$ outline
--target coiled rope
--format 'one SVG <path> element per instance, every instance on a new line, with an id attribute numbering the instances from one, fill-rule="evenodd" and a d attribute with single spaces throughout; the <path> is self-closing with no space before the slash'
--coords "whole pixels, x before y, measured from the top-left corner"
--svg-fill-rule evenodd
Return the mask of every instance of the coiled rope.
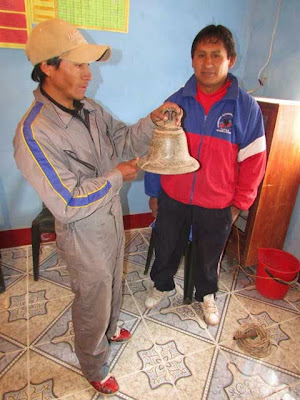
<path id="1" fill-rule="evenodd" d="M 250 355 L 259 358 L 264 358 L 270 355 L 271 349 L 270 332 L 264 328 L 260 325 L 255 323 L 244 324 L 239 330 L 237 330 L 234 336 L 234 340 L 236 340 L 237 344 L 241 350 Z"/>

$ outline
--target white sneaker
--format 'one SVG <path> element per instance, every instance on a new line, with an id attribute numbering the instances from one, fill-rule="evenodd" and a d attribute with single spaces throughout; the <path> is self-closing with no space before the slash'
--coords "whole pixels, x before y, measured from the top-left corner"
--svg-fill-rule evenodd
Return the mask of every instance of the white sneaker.
<path id="1" fill-rule="evenodd" d="M 146 299 L 145 304 L 146 308 L 149 309 L 150 309 L 156 306 L 156 305 L 160 303 L 160 301 L 170 293 L 169 291 L 160 291 L 158 290 L 154 287 L 150 292 Z"/>
<path id="2" fill-rule="evenodd" d="M 209 294 L 203 297 L 203 302 L 200 302 L 200 304 L 204 314 L 204 319 L 207 324 L 213 326 L 218 324 L 220 319 L 214 297 L 214 294 Z"/>

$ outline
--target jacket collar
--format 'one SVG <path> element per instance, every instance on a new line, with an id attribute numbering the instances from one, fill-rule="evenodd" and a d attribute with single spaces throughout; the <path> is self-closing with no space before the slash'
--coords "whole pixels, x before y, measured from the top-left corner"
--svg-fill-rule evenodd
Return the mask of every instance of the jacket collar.
<path id="1" fill-rule="evenodd" d="M 73 115 L 68 112 L 64 111 L 56 105 L 48 98 L 41 93 L 40 86 L 38 86 L 36 90 L 35 89 L 33 93 L 36 101 L 44 104 L 46 116 L 56 123 L 63 126 L 65 128 L 67 127 L 73 117 Z M 88 98 L 84 98 L 81 102 L 84 108 L 91 112 L 95 110 L 95 106 L 90 102 L 89 102 Z"/>
<path id="2" fill-rule="evenodd" d="M 232 100 L 236 100 L 238 97 L 238 81 L 236 77 L 232 74 L 228 72 L 228 77 L 231 81 L 232 82 L 231 86 L 229 86 L 226 94 L 222 100 L 225 99 Z M 197 93 L 197 84 L 195 75 L 193 74 L 189 80 L 186 83 L 183 89 L 182 93 L 184 97 L 195 97 Z"/>

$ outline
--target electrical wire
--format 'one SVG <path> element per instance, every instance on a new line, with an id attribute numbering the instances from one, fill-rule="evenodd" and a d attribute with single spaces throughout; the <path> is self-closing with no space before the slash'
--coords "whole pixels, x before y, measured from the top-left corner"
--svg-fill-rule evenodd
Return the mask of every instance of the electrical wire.
<path id="1" fill-rule="evenodd" d="M 270 46 L 269 53 L 267 60 L 263 66 L 260 70 L 257 77 L 259 84 L 260 85 L 251 90 L 247 91 L 249 94 L 253 93 L 258 90 L 262 85 L 263 87 L 267 79 L 268 78 L 264 77 L 261 80 L 261 75 L 264 70 L 267 66 L 270 61 L 272 55 L 273 49 L 274 40 L 277 29 L 279 18 L 280 11 L 282 0 L 278 0 L 278 4 L 277 9 L 276 18 L 272 35 L 271 42 Z"/>

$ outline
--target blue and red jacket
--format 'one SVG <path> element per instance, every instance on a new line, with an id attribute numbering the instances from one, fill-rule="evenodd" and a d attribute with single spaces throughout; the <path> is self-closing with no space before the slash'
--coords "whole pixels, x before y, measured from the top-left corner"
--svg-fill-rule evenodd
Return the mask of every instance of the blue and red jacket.
<path id="1" fill-rule="evenodd" d="M 184 113 L 182 124 L 186 134 L 190 155 L 198 160 L 201 166 L 196 172 L 177 175 L 161 175 L 145 173 L 145 188 L 146 194 L 152 197 L 157 197 L 161 188 L 172 198 L 182 203 L 200 206 L 206 208 L 223 208 L 233 205 L 242 210 L 247 210 L 253 203 L 257 194 L 257 190 L 265 172 L 266 158 L 266 145 L 263 120 L 260 108 L 254 98 L 238 86 L 238 82 L 235 76 L 228 74 L 231 83 L 224 97 L 213 105 L 206 116 L 202 105 L 196 100 L 197 88 L 196 79 L 194 75 L 188 80 L 185 86 L 169 97 L 168 101 L 176 103 L 183 109 Z"/>

